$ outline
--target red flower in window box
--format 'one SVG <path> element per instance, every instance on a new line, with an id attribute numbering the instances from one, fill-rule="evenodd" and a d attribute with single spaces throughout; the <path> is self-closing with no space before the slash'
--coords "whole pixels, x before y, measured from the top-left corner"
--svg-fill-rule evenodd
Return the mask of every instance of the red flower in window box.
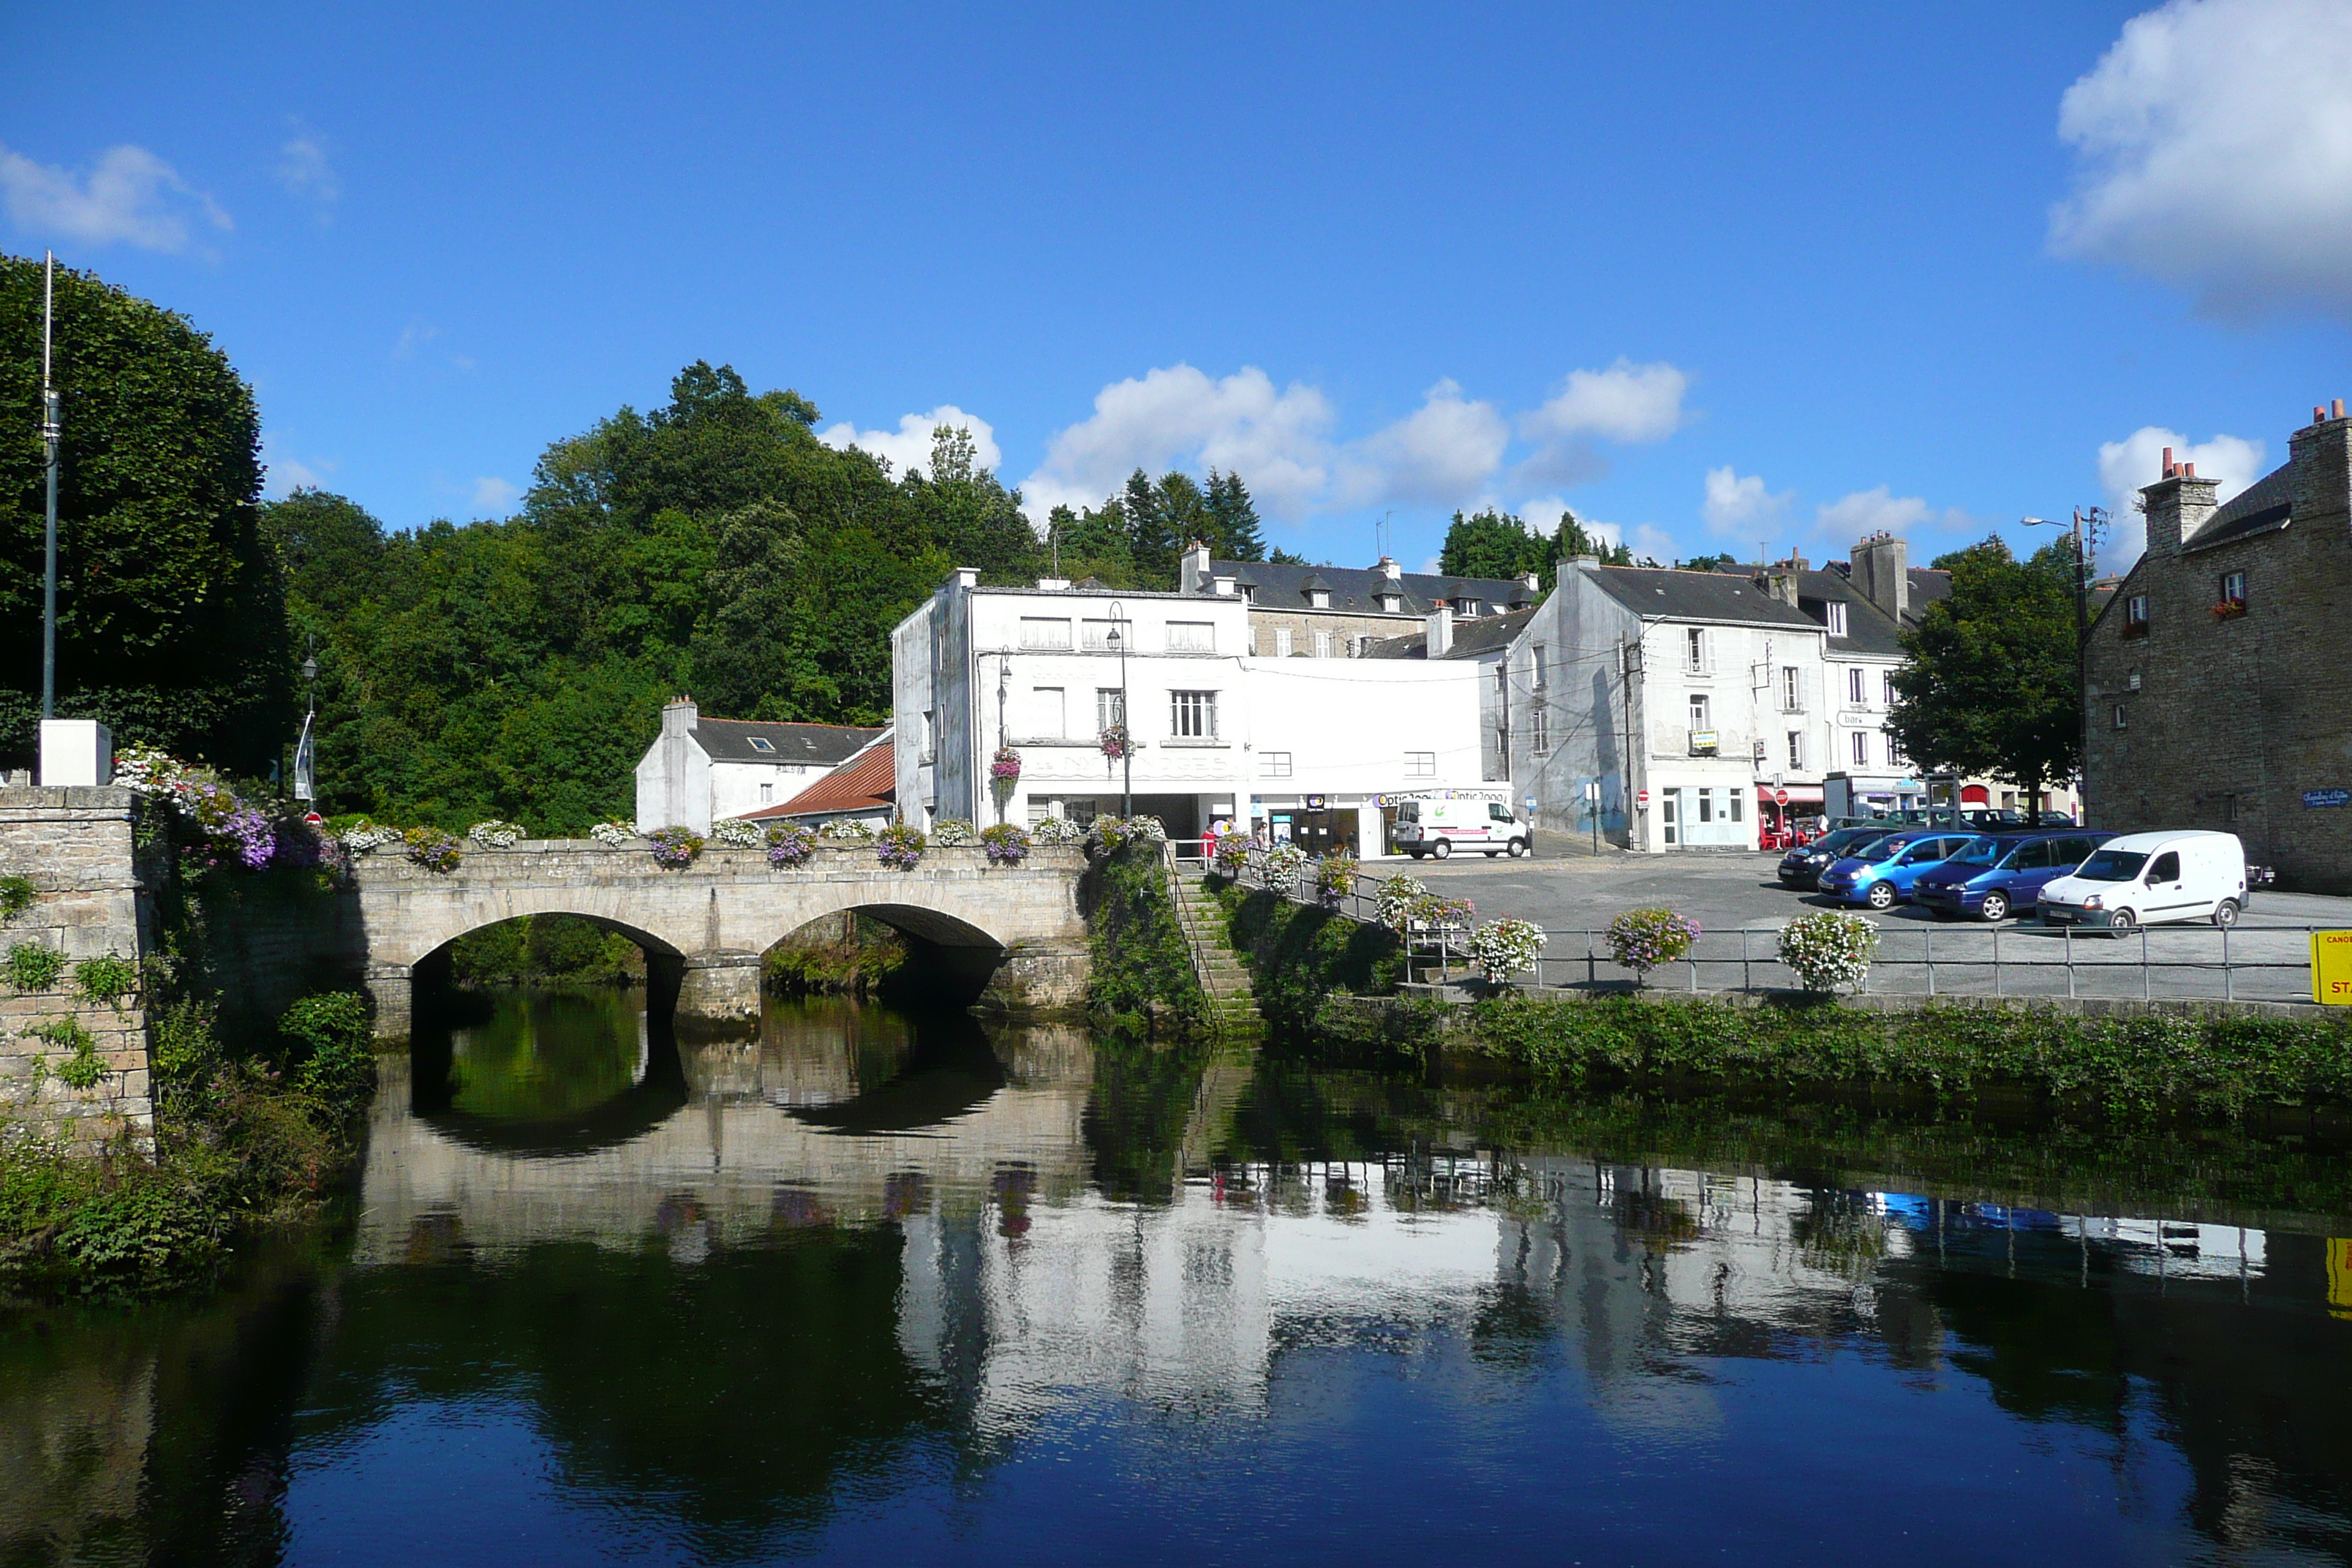
<path id="1" fill-rule="evenodd" d="M 2212 605 L 2210 612 L 2217 621 L 2236 618 L 2246 614 L 2248 608 L 2243 599 L 2226 599 Z"/>

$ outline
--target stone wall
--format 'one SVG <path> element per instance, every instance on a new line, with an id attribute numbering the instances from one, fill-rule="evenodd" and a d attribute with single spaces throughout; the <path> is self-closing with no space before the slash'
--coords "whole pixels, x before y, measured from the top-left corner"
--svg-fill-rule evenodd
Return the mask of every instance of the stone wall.
<path id="1" fill-rule="evenodd" d="M 2333 790 L 2352 790 L 2352 700 L 2348 700 L 2344 618 L 2352 585 L 2352 420 L 2330 417 L 2295 432 L 2291 439 L 2294 509 L 2291 524 L 2218 544 L 2201 544 L 2196 531 L 2211 510 L 2211 481 L 2176 475 L 2147 488 L 2149 548 L 2094 625 L 2087 655 L 2086 805 L 2094 826 L 2122 832 L 2192 827 L 2237 833 L 2252 861 L 2275 868 L 2282 887 L 2315 891 L 2352 892 L 2352 805 L 2325 805 Z M 2248 577 L 2244 614 L 2217 618 L 2222 574 L 2242 569 Z M 2127 635 L 2127 603 L 2145 594 L 2150 609 L 2145 632 Z"/>
<path id="2" fill-rule="evenodd" d="M 33 788 L 18 785 L 0 789 L 0 878 L 25 878 L 36 889 L 34 901 L 0 928 L 0 946 L 35 945 L 62 954 L 68 963 L 53 988 L 26 993 L 0 982 L 0 1136 L 44 1142 L 86 1152 L 121 1138 L 142 1149 L 152 1142 L 152 1121 L 146 1021 L 135 993 L 118 1007 L 80 998 L 76 983 L 80 962 L 112 955 L 136 962 L 148 949 L 154 919 L 151 879 L 143 877 L 133 832 L 133 796 L 129 790 L 109 787 Z M 57 1075 L 69 1048 L 33 1031 L 69 1020 L 90 1035 L 105 1075 L 90 1089 L 73 1089 Z"/>

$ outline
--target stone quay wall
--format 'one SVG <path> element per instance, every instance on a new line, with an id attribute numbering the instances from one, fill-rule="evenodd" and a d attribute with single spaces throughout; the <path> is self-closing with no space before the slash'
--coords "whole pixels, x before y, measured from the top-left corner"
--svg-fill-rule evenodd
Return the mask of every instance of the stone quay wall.
<path id="1" fill-rule="evenodd" d="M 146 1018 L 136 992 L 115 1006 L 80 996 L 76 975 L 81 962 L 112 955 L 137 963 L 149 950 L 153 928 L 152 876 L 134 841 L 134 796 L 126 788 L 0 786 L 0 879 L 24 878 L 35 889 L 31 904 L 0 926 L 0 949 L 29 944 L 61 954 L 68 963 L 53 987 L 28 992 L 0 982 L 0 1138 L 35 1142 L 85 1154 L 125 1140 L 142 1152 L 152 1145 L 152 1108 Z M 89 1089 L 74 1089 L 58 1075 L 70 1047 L 34 1031 L 70 1021 L 90 1035 L 104 1075 Z"/>

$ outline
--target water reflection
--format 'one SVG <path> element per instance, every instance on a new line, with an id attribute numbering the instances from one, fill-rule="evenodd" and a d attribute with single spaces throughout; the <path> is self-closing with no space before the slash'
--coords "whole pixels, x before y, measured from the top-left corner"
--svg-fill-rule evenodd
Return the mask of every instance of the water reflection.
<path id="1" fill-rule="evenodd" d="M 2352 1253 L 2340 1150 L 2074 1132 L 1568 1100 L 1270 1065 L 1241 1053 L 1156 1048 L 835 1003 L 772 1007 L 757 1040 L 679 1046 L 621 998 L 509 997 L 385 1067 L 352 1233 L 341 1246 L 260 1267 L 220 1302 L 139 1313 L 16 1318 L 0 1339 L 0 1561 L 167 1555 L 185 1560 L 751 1561 L 782 1555 L 1008 1561 L 1390 1557 L 1436 1547 L 1492 1560 L 1659 1559 L 2344 1559 L 2352 1547 L 2352 1449 L 2336 1398 L 2352 1363 Z M 2053 1201 L 2095 1189 L 2102 1213 Z"/>

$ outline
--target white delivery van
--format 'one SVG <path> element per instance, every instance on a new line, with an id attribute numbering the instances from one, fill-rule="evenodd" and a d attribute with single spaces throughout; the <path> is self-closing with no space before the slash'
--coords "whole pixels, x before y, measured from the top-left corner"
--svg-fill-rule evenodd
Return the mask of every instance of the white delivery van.
<path id="1" fill-rule="evenodd" d="M 1397 847 L 1416 859 L 1430 856 L 1444 859 L 1458 850 L 1482 852 L 1491 858 L 1501 853 L 1521 858 L 1531 851 L 1531 830 L 1515 820 L 1508 805 L 1497 801 L 1473 799 L 1423 799 L 1403 801 L 1398 804 L 1394 833 Z"/>
<path id="2" fill-rule="evenodd" d="M 2129 835 L 2106 841 L 2073 871 L 2044 884 L 2037 898 L 2042 921 L 2104 928 L 2118 934 L 2141 925 L 2203 920 L 2222 927 L 2233 925 L 2249 900 L 2247 870 L 2242 843 L 2233 834 L 2208 831 L 2174 831 Z"/>

